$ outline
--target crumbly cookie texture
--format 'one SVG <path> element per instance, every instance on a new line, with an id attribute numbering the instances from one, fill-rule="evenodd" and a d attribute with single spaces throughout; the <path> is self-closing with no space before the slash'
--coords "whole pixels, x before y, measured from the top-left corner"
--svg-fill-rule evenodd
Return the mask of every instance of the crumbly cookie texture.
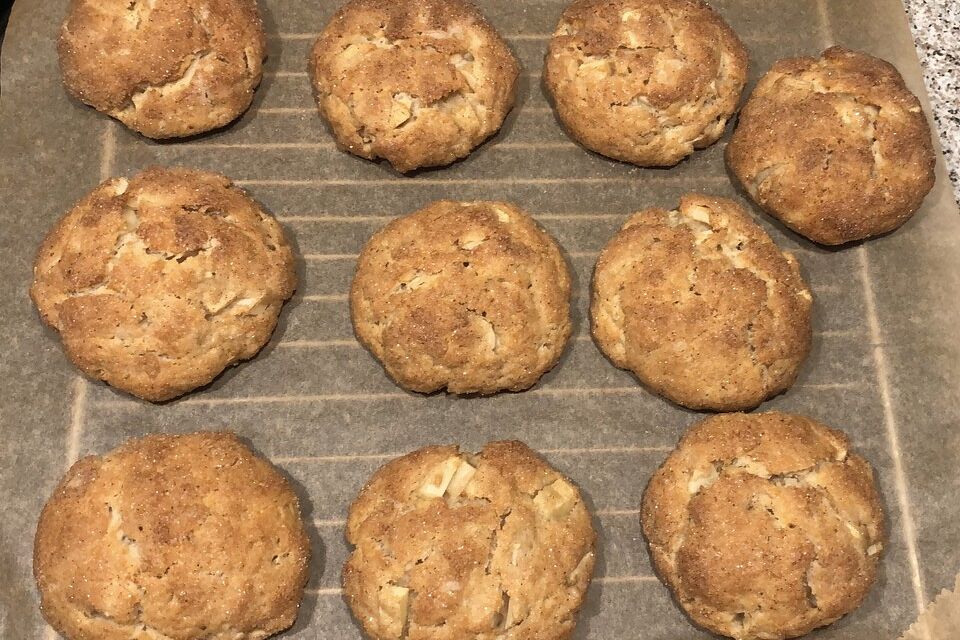
<path id="1" fill-rule="evenodd" d="M 577 488 L 520 441 L 489 442 L 478 455 L 465 454 L 453 446 L 430 446 L 392 461 L 374 473 L 350 509 L 346 533 L 348 542 L 355 547 L 343 569 L 345 599 L 368 635 L 375 639 L 448 640 L 510 638 L 568 639 L 594 570 L 596 536 L 589 514 Z"/>
<path id="2" fill-rule="evenodd" d="M 187 435 L 155 435 L 129 441 L 104 456 L 87 456 L 73 465 L 41 512 L 34 547 L 34 568 L 44 617 L 62 636 L 71 640 L 161 640 L 204 638 L 215 640 L 260 640 L 293 625 L 307 578 L 309 545 L 296 496 L 284 477 L 232 434 L 207 432 Z"/>
<path id="3" fill-rule="evenodd" d="M 899 72 L 886 61 L 840 47 L 831 47 L 819 58 L 792 58 L 778 61 L 759 83 L 743 109 L 736 130 L 726 150 L 727 164 L 754 201 L 795 231 L 816 242 L 834 246 L 875 236 L 897 229 L 915 213 L 934 184 L 935 159 L 929 127 L 917 98 L 908 90 Z"/>
<path id="4" fill-rule="evenodd" d="M 105 181 L 77 204 L 51 230 L 38 251 L 30 293 L 45 323 L 58 331 L 70 360 L 88 375 L 147 400 L 160 401 L 173 398 L 212 381 L 225 367 L 255 355 L 271 336 L 283 302 L 292 295 L 296 282 L 292 252 L 278 223 L 223 175 L 178 168 L 150 168 L 130 179 L 116 178 Z"/>
<path id="5" fill-rule="evenodd" d="M 420 167 L 442 166 L 464 157 L 499 128 L 513 104 L 519 65 L 509 48 L 474 6 L 461 0 L 351 0 L 335 14 L 317 40 L 311 54 L 310 67 L 319 110 L 329 124 L 340 147 L 365 159 L 386 158 L 398 171 L 407 172 Z"/>
<path id="6" fill-rule="evenodd" d="M 712 145 L 722 134 L 746 82 L 748 59 L 746 50 L 734 32 L 714 10 L 701 0 L 576 0 L 564 12 L 550 42 L 545 69 L 546 85 L 554 100 L 558 116 L 570 134 L 584 146 L 606 156 L 644 166 L 672 166 L 698 149 Z"/>
<path id="7" fill-rule="evenodd" d="M 350 294 L 352 319 L 357 338 L 382 362 L 390 376 L 405 388 L 428 393 L 444 388 L 453 393 L 493 393 L 503 390 L 519 391 L 529 387 L 557 363 L 570 334 L 570 275 L 556 242 L 516 206 L 507 203 L 438 201 L 414 213 L 393 221 L 369 239 L 360 256 Z"/>
<path id="8" fill-rule="evenodd" d="M 72 96 L 123 122 L 126 126 L 152 138 L 183 137 L 215 129 L 233 121 L 248 108 L 261 78 L 266 51 L 265 35 L 255 0 L 71 0 L 59 37 L 58 50 L 64 84 Z"/>
<path id="9" fill-rule="evenodd" d="M 812 297 L 793 255 L 782 251 L 736 202 L 690 193 L 682 198 L 678 210 L 647 209 L 633 215 L 600 253 L 594 276 L 591 312 L 593 336 L 601 349 L 616 366 L 629 370 L 660 395 L 689 408 L 727 411 L 751 408 L 790 387 L 810 349 Z"/>
<path id="10" fill-rule="evenodd" d="M 799 636 L 832 622 L 859 606 L 875 579 L 885 536 L 882 509 L 870 464 L 850 450 L 846 435 L 803 416 L 773 412 L 756 414 L 723 414 L 693 425 L 651 479 L 642 498 L 642 524 L 656 570 L 694 622 L 714 632 L 742 640 L 775 640 Z"/>

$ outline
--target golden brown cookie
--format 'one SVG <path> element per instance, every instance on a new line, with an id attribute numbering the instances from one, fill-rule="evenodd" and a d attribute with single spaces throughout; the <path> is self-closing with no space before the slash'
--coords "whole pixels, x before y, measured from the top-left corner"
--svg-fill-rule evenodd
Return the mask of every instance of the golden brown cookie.
<path id="1" fill-rule="evenodd" d="M 463 157 L 499 129 L 513 103 L 519 65 L 506 44 L 473 5 L 461 0 L 351 0 L 335 14 L 315 43 L 309 62 L 319 110 L 331 127 L 339 147 L 366 159 L 386 158 L 398 171 L 407 172 L 420 167 L 443 166 Z"/>
<path id="2" fill-rule="evenodd" d="M 837 245 L 886 233 L 899 227 L 915 213 L 934 184 L 935 159 L 929 127 L 917 98 L 907 89 L 899 72 L 886 61 L 840 47 L 831 47 L 818 59 L 804 57 L 781 60 L 762 78 L 741 113 L 738 126 L 726 150 L 727 164 L 754 201 L 795 231 L 820 244 Z"/>
<path id="3" fill-rule="evenodd" d="M 264 31 L 255 0 L 71 0 L 60 34 L 58 50 L 63 80 L 71 95 L 122 122 L 130 128 L 152 138 L 183 137 L 215 129 L 233 121 L 248 108 L 261 78 L 266 49 Z"/>
<path id="4" fill-rule="evenodd" d="M 850 451 L 846 435 L 802 416 L 773 412 L 756 414 L 724 414 L 693 425 L 651 479 L 643 496 L 642 523 L 656 571 L 694 622 L 710 631 L 742 640 L 776 640 L 798 636 L 832 622 L 859 606 L 875 579 L 884 540 L 884 518 L 871 467 L 864 459 Z"/>
<path id="5" fill-rule="evenodd" d="M 144 640 L 160 638 L 262 639 L 288 628 L 295 620 L 307 578 L 309 546 L 297 498 L 282 475 L 230 433 L 205 433 L 186 435 L 157 435 L 131 440 L 106 455 L 85 457 L 71 467 L 40 514 L 34 546 L 34 567 L 44 618 L 67 640 Z"/>
<path id="6" fill-rule="evenodd" d="M 734 32 L 714 10 L 699 0 L 576 0 L 564 12 L 550 42 L 545 69 L 546 86 L 552 96 L 561 122 L 575 139 L 594 152 L 642 166 L 672 166 L 698 149 L 711 145 L 722 135 L 727 121 L 734 112 L 746 80 L 748 61 L 746 50 Z"/>
<path id="7" fill-rule="evenodd" d="M 642 382 L 669 399 L 688 408 L 727 411 L 750 408 L 790 387 L 810 349 L 812 297 L 793 256 L 781 250 L 736 202 L 692 193 L 683 197 L 677 210 L 649 209 L 634 214 L 601 252 L 594 274 L 591 314 L 594 340 L 616 366 L 632 371 Z"/>
<path id="8" fill-rule="evenodd" d="M 360 256 L 350 294 L 351 314 L 357 338 L 381 361 L 391 377 L 401 386 L 415 391 L 430 392 L 445 388 L 452 393 L 465 394 L 527 389 L 557 363 L 571 332 L 569 305 L 571 277 L 556 242 L 519 208 L 508 203 L 438 201 L 414 213 L 396 219 L 370 238 Z"/>
<path id="9" fill-rule="evenodd" d="M 188 169 L 154 167 L 132 177 L 108 179 L 79 202 L 51 230 L 38 251 L 30 293 L 45 323 L 59 332 L 68 356 L 84 373 L 149 401 L 163 401 L 209 383 L 226 367 L 255 355 L 271 336 L 283 302 L 291 296 L 296 284 L 292 252 L 278 223 L 224 176 Z"/>
<path id="10" fill-rule="evenodd" d="M 594 568 L 596 536 L 589 513 L 576 487 L 520 441 L 489 442 L 478 455 L 464 454 L 455 446 L 430 446 L 394 460 L 375 472 L 350 509 L 346 533 L 348 542 L 355 547 L 343 569 L 343 585 L 347 604 L 368 635 L 376 640 L 415 638 L 422 640 L 493 640 L 497 638 L 534 638 L 552 640 L 570 637 Z"/>

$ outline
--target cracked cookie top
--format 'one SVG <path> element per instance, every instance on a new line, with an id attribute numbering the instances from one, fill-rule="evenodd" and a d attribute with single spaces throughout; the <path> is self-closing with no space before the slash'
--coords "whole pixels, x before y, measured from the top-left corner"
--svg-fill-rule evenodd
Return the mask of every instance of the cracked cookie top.
<path id="1" fill-rule="evenodd" d="M 595 269 L 591 309 L 592 331 L 597 344 L 616 366 L 630 370 L 645 384 L 669 399 L 688 408 L 727 411 L 751 408 L 790 387 L 810 349 L 812 296 L 791 253 L 781 252 L 768 235 L 734 201 L 692 194 L 683 197 L 677 210 L 649 209 L 634 214 L 602 250 Z"/>
<path id="2" fill-rule="evenodd" d="M 292 252 L 278 223 L 223 175 L 179 168 L 150 168 L 130 179 L 108 179 L 85 197 L 54 226 L 38 251 L 30 293 L 44 321 L 59 332 L 69 358 L 86 374 L 145 399 L 161 402 L 211 382 L 225 367 L 256 354 L 272 333 L 283 302 L 292 295 L 296 284 Z"/>
<path id="3" fill-rule="evenodd" d="M 724 414 L 693 425 L 651 479 L 642 498 L 642 524 L 656 570 L 694 622 L 714 632 L 742 640 L 796 638 L 833 621 L 859 606 L 875 579 L 885 536 L 882 509 L 870 464 L 850 450 L 846 435 L 803 416 L 773 412 L 756 414 Z"/>
<path id="4" fill-rule="evenodd" d="M 557 362 L 570 335 L 570 275 L 556 242 L 519 208 L 508 203 L 438 201 L 414 213 L 396 219 L 370 238 L 360 256 L 350 294 L 352 320 L 357 337 L 383 364 L 390 376 L 405 388 L 428 393 L 444 388 L 453 394 L 492 393 L 503 390 L 519 391 L 530 387 Z"/>
<path id="5" fill-rule="evenodd" d="M 508 47 L 475 7 L 461 0 L 351 0 L 335 14 L 317 40 L 311 54 L 310 67 L 320 112 L 329 123 L 340 147 L 366 159 L 386 158 L 398 171 L 405 172 L 421 167 L 443 166 L 463 157 L 498 129 L 513 104 L 519 65 Z"/>
<path id="6" fill-rule="evenodd" d="M 34 545 L 34 570 L 45 618 L 64 638 L 102 640 L 200 638 L 215 640 L 262 639 L 289 627 L 295 619 L 307 577 L 309 546 L 296 497 L 285 478 L 232 434 L 207 432 L 187 435 L 154 435 L 129 441 L 106 455 L 85 457 L 71 467 L 41 512 Z"/>
<path id="7" fill-rule="evenodd" d="M 346 532 L 348 542 L 355 547 L 343 569 L 345 599 L 368 635 L 378 640 L 414 638 L 436 640 L 515 638 L 561 639 L 572 635 L 576 615 L 592 577 L 596 536 L 589 513 L 577 488 L 520 441 L 489 442 L 478 455 L 464 453 L 454 446 L 430 446 L 389 462 L 372 476 L 350 509 Z"/>
<path id="8" fill-rule="evenodd" d="M 699 0 L 576 0 L 564 12 L 550 42 L 545 69 L 546 85 L 552 95 L 558 116 L 571 135 L 587 148 L 607 156 L 642 166 L 673 166 L 695 150 L 711 145 L 722 135 L 727 121 L 734 112 L 746 80 L 748 61 L 746 50 L 734 32 L 715 11 Z"/>
<path id="9" fill-rule="evenodd" d="M 262 74 L 262 63 L 266 55 L 265 36 L 255 0 L 71 0 L 59 37 L 58 49 L 63 81 L 72 96 L 113 117 L 146 136 L 153 138 L 183 137 L 215 129 L 235 120 L 250 104 Z"/>
<path id="10" fill-rule="evenodd" d="M 759 83 L 743 109 L 736 130 L 726 150 L 727 163 L 751 197 L 768 212 L 795 231 L 820 244 L 837 245 L 886 233 L 899 227 L 915 213 L 934 184 L 935 159 L 929 127 L 917 98 L 908 90 L 899 72 L 886 61 L 840 47 L 831 47 L 819 58 L 793 58 L 778 61 Z"/>

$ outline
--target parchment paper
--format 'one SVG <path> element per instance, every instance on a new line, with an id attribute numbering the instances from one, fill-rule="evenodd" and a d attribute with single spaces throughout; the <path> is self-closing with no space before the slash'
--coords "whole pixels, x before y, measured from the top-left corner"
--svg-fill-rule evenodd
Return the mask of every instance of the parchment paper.
<path id="1" fill-rule="evenodd" d="M 295 481 L 312 531 L 314 558 L 309 590 L 291 638 L 359 638 L 359 634 L 338 591 L 340 568 L 347 552 L 341 529 L 348 503 L 371 472 L 390 457 L 430 443 L 455 442 L 477 448 L 489 439 L 522 438 L 575 480 L 589 497 L 601 535 L 600 560 L 578 628 L 578 638 L 701 638 L 652 573 L 636 514 L 645 482 L 687 426 L 701 418 L 652 395 L 604 360 L 589 338 L 585 313 L 590 276 L 597 251 L 630 213 L 646 206 L 674 206 L 683 192 L 698 190 L 743 200 L 725 174 L 721 156 L 726 139 L 670 171 L 638 169 L 588 153 L 570 142 L 558 126 L 539 85 L 546 40 L 566 3 L 556 0 L 483 0 L 479 4 L 520 57 L 524 70 L 518 104 L 500 134 L 462 163 L 409 178 L 337 151 L 315 111 L 305 70 L 307 50 L 337 3 L 330 0 L 260 0 L 270 34 L 268 72 L 249 113 L 222 132 L 181 143 L 151 143 L 67 97 L 58 80 L 54 43 L 66 0 L 17 0 L 3 49 L 0 108 L 0 301 L 4 345 L 0 367 L 0 636 L 33 639 L 46 634 L 31 576 L 32 536 L 39 510 L 70 461 L 151 431 L 236 430 Z M 303 286 L 287 307 L 271 343 L 257 358 L 226 373 L 208 388 L 166 405 L 152 406 L 80 377 L 64 358 L 55 334 L 42 328 L 26 294 L 34 251 L 51 224 L 104 177 L 132 173 L 154 162 L 219 170 L 240 182 L 282 221 L 300 249 Z M 804 413 L 844 430 L 877 470 L 889 519 L 889 539 L 878 582 L 861 608 L 813 637 L 873 640 L 900 636 L 939 589 L 952 585 L 960 564 L 960 435 L 960 269 L 960 223 L 941 164 L 938 183 L 919 214 L 896 234 L 840 250 L 822 249 L 794 235 L 755 209 L 756 217 L 781 246 L 795 251 L 816 296 L 813 352 L 793 390 L 761 406 Z M 512 200 L 530 212 L 563 244 L 576 275 L 576 335 L 560 365 L 531 392 L 480 399 L 405 394 L 390 382 L 377 363 L 353 341 L 345 299 L 355 255 L 366 238 L 386 221 L 438 198 Z M 715 0 L 714 4 L 739 33 L 752 53 L 751 84 L 780 56 L 815 53 L 834 41 L 894 61 L 916 93 L 924 91 L 904 12 L 897 0 Z"/>

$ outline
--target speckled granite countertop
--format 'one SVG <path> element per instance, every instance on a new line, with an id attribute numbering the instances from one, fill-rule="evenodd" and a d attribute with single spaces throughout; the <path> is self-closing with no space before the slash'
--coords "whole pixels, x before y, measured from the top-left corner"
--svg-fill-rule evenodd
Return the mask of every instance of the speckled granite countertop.
<path id="1" fill-rule="evenodd" d="M 960 3 L 955 0 L 903 0 L 911 19 L 912 29 L 924 69 L 926 84 L 939 128 L 940 140 L 945 152 L 956 199 L 960 203 Z"/>

